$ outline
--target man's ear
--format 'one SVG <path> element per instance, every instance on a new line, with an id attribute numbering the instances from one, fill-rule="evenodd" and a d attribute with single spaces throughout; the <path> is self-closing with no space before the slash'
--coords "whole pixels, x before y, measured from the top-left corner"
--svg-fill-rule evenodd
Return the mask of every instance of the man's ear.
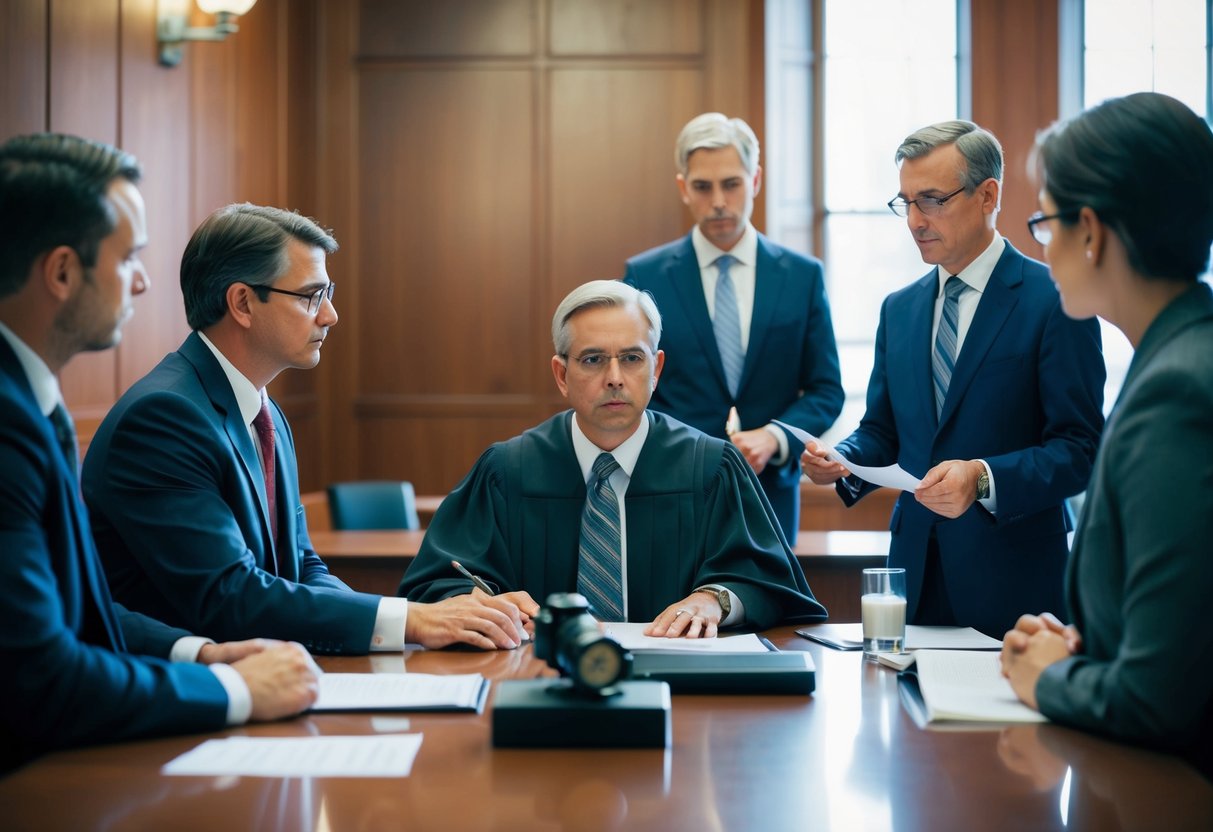
<path id="1" fill-rule="evenodd" d="M 225 293 L 225 300 L 228 313 L 238 325 L 246 329 L 251 328 L 252 324 L 254 305 L 260 303 L 253 288 L 243 283 L 235 282 L 229 285 Z"/>
<path id="2" fill-rule="evenodd" d="M 684 175 L 680 173 L 676 175 L 676 182 L 681 200 L 684 204 L 689 205 L 690 199 L 688 191 L 688 185 Z"/>
<path id="3" fill-rule="evenodd" d="M 762 170 L 761 166 L 756 166 L 756 170 L 752 180 L 753 190 L 753 196 L 756 196 L 760 193 L 762 184 Z"/>
<path id="4" fill-rule="evenodd" d="M 568 394 L 567 379 L 567 361 L 558 355 L 553 355 L 551 364 L 554 377 L 558 388 L 562 395 L 567 398 Z"/>
<path id="5" fill-rule="evenodd" d="M 77 279 L 83 277 L 84 270 L 78 254 L 71 246 L 61 245 L 49 251 L 41 261 L 38 275 L 49 293 L 61 302 L 65 302 L 71 295 Z"/>

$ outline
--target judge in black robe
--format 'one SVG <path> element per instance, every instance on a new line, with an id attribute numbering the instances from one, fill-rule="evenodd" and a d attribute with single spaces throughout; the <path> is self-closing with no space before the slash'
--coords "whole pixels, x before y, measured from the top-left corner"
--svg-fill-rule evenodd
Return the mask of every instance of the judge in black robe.
<path id="1" fill-rule="evenodd" d="M 731 590 L 743 603 L 745 628 L 763 629 L 784 621 L 823 621 L 828 613 L 814 598 L 793 553 L 777 530 L 777 521 L 748 464 L 734 446 L 661 414 L 648 410 L 649 430 L 626 492 L 627 621 L 649 622 L 700 586 L 717 584 Z M 435 601 L 472 590 L 469 582 L 452 569 L 454 559 L 488 582 L 496 592 L 524 591 L 541 603 L 551 593 L 576 591 L 580 532 L 587 488 L 572 444 L 573 411 L 566 411 L 514 438 L 491 446 L 442 504 L 428 528 L 421 549 L 400 584 L 399 593 L 414 601 Z"/>

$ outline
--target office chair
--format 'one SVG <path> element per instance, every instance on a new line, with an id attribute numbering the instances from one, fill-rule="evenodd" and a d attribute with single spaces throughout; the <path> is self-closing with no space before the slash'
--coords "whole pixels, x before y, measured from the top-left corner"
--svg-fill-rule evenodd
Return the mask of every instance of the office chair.
<path id="1" fill-rule="evenodd" d="M 358 481 L 332 484 L 326 488 L 331 517 L 332 529 L 337 530 L 373 530 L 388 529 L 419 530 L 420 526 L 413 485 L 406 481 Z"/>

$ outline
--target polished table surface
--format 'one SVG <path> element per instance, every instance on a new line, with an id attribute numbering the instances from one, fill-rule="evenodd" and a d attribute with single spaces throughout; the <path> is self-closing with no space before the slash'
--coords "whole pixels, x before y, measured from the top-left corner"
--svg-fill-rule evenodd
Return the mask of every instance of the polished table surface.
<path id="1" fill-rule="evenodd" d="M 160 767 L 207 737 L 191 736 L 122 744 L 52 754 L 0 781 L 0 828 L 8 830 L 444 830 L 693 830 L 1213 829 L 1213 787 L 1177 759 L 1094 738 L 1060 726 L 1034 725 L 958 730 L 921 730 L 902 709 L 895 672 L 863 661 L 861 654 L 825 650 L 782 627 L 768 634 L 779 647 L 811 651 L 817 664 L 817 692 L 810 696 L 674 696 L 672 747 L 666 750 L 496 750 L 491 747 L 489 705 L 484 714 L 318 715 L 226 732 L 254 736 L 347 735 L 406 730 L 425 735 L 410 777 L 377 779 L 335 778 L 165 777 Z M 480 672 L 493 679 L 537 676 L 543 668 L 525 648 L 507 653 L 431 652 L 320 660 L 329 671 Z"/>

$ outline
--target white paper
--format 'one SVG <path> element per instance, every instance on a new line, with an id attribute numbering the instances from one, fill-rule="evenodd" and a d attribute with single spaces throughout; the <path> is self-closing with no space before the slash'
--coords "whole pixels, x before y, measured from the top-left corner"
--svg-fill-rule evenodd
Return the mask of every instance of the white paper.
<path id="1" fill-rule="evenodd" d="M 913 625 L 906 625 L 905 650 L 931 649 L 1000 650 L 1002 645 L 1001 641 L 990 637 L 972 628 Z M 847 650 L 861 649 L 863 645 L 862 623 L 846 623 L 842 624 L 823 624 L 804 627 L 797 631 L 804 635 L 838 649 Z"/>
<path id="2" fill-rule="evenodd" d="M 614 638 L 626 649 L 637 651 L 647 651 L 717 653 L 769 653 L 771 649 L 754 634 L 731 634 L 709 639 L 670 638 L 645 636 L 643 633 L 649 624 L 632 622 L 626 623 L 612 622 L 603 624 L 604 634 Z"/>
<path id="3" fill-rule="evenodd" d="M 422 741 L 421 733 L 383 736 L 334 736 L 283 738 L 261 737 L 233 737 L 209 740 L 169 762 L 161 771 L 167 775 L 204 776 L 230 775 L 276 777 L 403 777 L 409 775 Z"/>
<path id="4" fill-rule="evenodd" d="M 480 674 L 438 675 L 415 673 L 324 673 L 319 678 L 319 696 L 311 710 L 420 710 L 433 709 L 476 710 L 485 680 Z"/>
<path id="5" fill-rule="evenodd" d="M 909 491 L 914 491 L 921 482 L 896 464 L 882 467 L 871 467 L 854 464 L 834 448 L 819 438 L 799 428 L 773 419 L 773 423 L 788 430 L 807 446 L 808 442 L 813 441 L 826 451 L 827 458 L 840 463 L 850 470 L 857 477 L 875 485 Z"/>
<path id="6" fill-rule="evenodd" d="M 920 650 L 915 655 L 919 687 L 930 720 L 949 720 L 995 722 L 1047 722 L 1043 715 L 1020 702 L 1008 682 L 1001 674 L 999 655 L 989 652 L 943 650 Z"/>

